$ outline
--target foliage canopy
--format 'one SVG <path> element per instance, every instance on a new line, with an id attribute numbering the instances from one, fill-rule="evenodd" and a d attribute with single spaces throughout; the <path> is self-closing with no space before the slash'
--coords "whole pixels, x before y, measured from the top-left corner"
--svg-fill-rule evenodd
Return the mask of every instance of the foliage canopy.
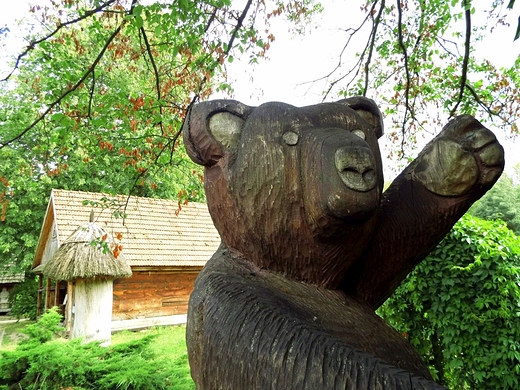
<path id="1" fill-rule="evenodd" d="M 199 99 L 205 99 L 215 90 L 228 90 L 224 64 L 233 61 L 233 52 L 248 52 L 251 62 L 264 55 L 274 37 L 255 28 L 256 18 L 284 13 L 295 21 L 309 13 L 304 1 L 291 1 L 268 10 L 265 5 L 249 0 L 237 7 L 228 0 L 220 0 L 141 3 L 135 0 L 73 1 L 64 0 L 31 6 L 30 12 L 35 22 L 27 31 L 27 45 L 10 65 L 1 69 L 0 99 L 0 233 L 3 239 L 0 245 L 0 262 L 12 261 L 20 268 L 28 267 L 31 263 L 47 201 L 51 188 L 179 199 L 179 207 L 187 201 L 204 201 L 202 170 L 187 158 L 179 138 L 183 120 L 188 108 Z M 7 26 L 0 33 L 1 39 L 9 39 L 10 30 Z"/>

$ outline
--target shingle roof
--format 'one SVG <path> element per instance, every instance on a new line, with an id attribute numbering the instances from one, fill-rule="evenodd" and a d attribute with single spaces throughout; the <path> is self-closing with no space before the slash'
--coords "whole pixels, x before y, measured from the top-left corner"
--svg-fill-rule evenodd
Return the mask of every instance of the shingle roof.
<path id="1" fill-rule="evenodd" d="M 205 204 L 191 202 L 180 210 L 177 201 L 137 197 L 113 196 L 98 193 L 58 190 L 52 190 L 47 211 L 39 241 L 33 266 L 38 266 L 41 262 L 48 236 L 52 233 L 52 221 L 56 221 L 59 244 L 64 242 L 78 226 L 89 221 L 90 212 L 94 211 L 94 221 L 114 237 L 120 233 L 122 237 L 120 242 L 123 247 L 122 252 L 132 267 L 165 266 L 179 267 L 184 266 L 203 266 L 220 245 L 220 238 L 214 226 Z M 116 210 L 126 213 L 126 218 L 115 218 L 113 207 L 102 209 L 101 202 L 104 196 L 120 207 Z M 97 208 L 90 205 L 83 205 L 84 201 L 97 202 Z"/>

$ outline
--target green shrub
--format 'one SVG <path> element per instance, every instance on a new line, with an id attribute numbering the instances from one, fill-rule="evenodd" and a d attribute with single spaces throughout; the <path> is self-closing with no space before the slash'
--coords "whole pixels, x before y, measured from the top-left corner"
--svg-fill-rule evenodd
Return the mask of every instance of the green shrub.
<path id="1" fill-rule="evenodd" d="M 52 340 L 54 336 L 59 334 L 64 330 L 60 325 L 63 316 L 58 311 L 58 307 L 52 307 L 43 314 L 37 323 L 28 325 L 22 332 L 28 335 L 30 337 L 23 341 L 21 345 L 36 343 L 40 344 Z"/>
<path id="2" fill-rule="evenodd" d="M 154 345 L 156 339 L 167 337 L 172 333 L 183 332 L 183 328 L 177 329 L 173 332 L 169 329 L 148 332 L 143 338 L 139 332 L 134 335 L 139 338 L 109 347 L 101 347 L 98 342 L 83 344 L 80 339 L 66 341 L 61 339 L 49 340 L 49 333 L 30 326 L 29 335 L 33 342 L 24 342 L 14 351 L 1 353 L 0 364 L 0 389 L 49 390 L 71 388 L 75 390 L 88 389 L 102 390 L 115 389 L 127 390 L 148 389 L 169 389 L 184 390 L 193 389 L 194 385 L 190 378 L 186 355 L 184 352 L 171 360 L 156 355 L 155 350 L 163 350 L 164 344 L 157 349 Z M 41 317 L 45 325 L 39 327 L 48 330 L 55 329 L 56 322 L 55 311 Z"/>
<path id="3" fill-rule="evenodd" d="M 100 346 L 97 342 L 82 344 L 80 339 L 75 339 L 68 342 L 60 341 L 53 341 L 44 343 L 29 349 L 21 348 L 9 353 L 2 353 L 2 360 L 0 364 L 0 384 L 30 390 L 50 390 L 69 387 L 74 388 L 105 390 L 114 389 L 130 390 L 147 389 L 181 389 L 175 382 L 176 376 L 175 370 L 171 368 L 171 363 L 161 359 L 156 359 L 148 346 L 155 336 L 151 336 L 117 346 L 106 348 Z"/>
<path id="4" fill-rule="evenodd" d="M 446 237 L 408 277 L 393 295 L 380 309 L 379 313 L 395 328 L 406 336 L 430 366 L 436 380 L 451 389 L 520 389 L 520 239 L 501 222 L 481 220 L 466 214 L 454 227 Z"/>

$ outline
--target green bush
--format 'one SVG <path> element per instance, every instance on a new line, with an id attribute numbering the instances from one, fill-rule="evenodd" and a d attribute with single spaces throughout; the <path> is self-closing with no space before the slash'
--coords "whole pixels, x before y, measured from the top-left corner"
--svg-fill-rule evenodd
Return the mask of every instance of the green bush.
<path id="1" fill-rule="evenodd" d="M 106 348 L 101 346 L 96 342 L 85 344 L 79 339 L 68 341 L 60 339 L 52 340 L 54 333 L 59 327 L 60 316 L 53 310 L 44 315 L 38 323 L 27 327 L 26 332 L 30 337 L 13 351 L 1 353 L 0 364 L 0 389 L 50 390 L 70 388 L 75 390 L 86 389 L 106 390 L 111 389 L 131 390 L 144 389 L 175 389 L 181 390 L 193 389 L 194 385 L 190 378 L 186 355 L 182 354 L 172 360 L 155 355 L 152 344 L 156 338 L 162 336 L 156 332 L 137 339 Z"/>
<path id="2" fill-rule="evenodd" d="M 28 335 L 30 337 L 23 341 L 22 345 L 35 343 L 40 344 L 52 340 L 54 336 L 59 334 L 64 330 L 60 325 L 63 316 L 58 311 L 58 307 L 52 307 L 43 314 L 37 323 L 28 325 L 22 332 Z"/>
<path id="3" fill-rule="evenodd" d="M 436 381 L 452 389 L 520 389 L 520 240 L 503 222 L 487 221 L 465 215 L 454 227 L 446 237 L 407 278 L 389 300 L 380 308 L 379 313 L 395 328 L 404 334 L 429 364 Z"/>

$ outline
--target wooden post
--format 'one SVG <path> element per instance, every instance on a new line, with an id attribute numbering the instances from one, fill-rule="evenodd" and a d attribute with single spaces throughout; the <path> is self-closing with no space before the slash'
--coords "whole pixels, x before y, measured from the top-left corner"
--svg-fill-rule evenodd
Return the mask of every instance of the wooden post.
<path id="1" fill-rule="evenodd" d="M 38 318 L 41 314 L 42 296 L 42 291 L 43 285 L 42 280 L 43 276 L 44 275 L 40 274 L 38 276 L 38 285 L 37 304 L 37 316 Z"/>
<path id="2" fill-rule="evenodd" d="M 66 331 L 70 336 L 71 326 L 72 315 L 73 295 L 73 282 L 68 281 L 67 284 L 67 291 L 65 313 L 65 325 Z"/>
<path id="3" fill-rule="evenodd" d="M 44 312 L 51 306 L 49 306 L 51 286 L 51 281 L 48 277 L 46 283 L 46 294 L 45 299 Z"/>
<path id="4" fill-rule="evenodd" d="M 71 338 L 82 337 L 85 342 L 96 340 L 102 341 L 102 345 L 109 345 L 111 336 L 111 327 L 113 296 L 113 280 L 105 280 L 79 279 L 75 281 L 74 318 L 74 322 L 71 331 Z"/>
<path id="5" fill-rule="evenodd" d="M 53 306 L 58 306 L 59 287 L 59 280 L 57 280 L 56 279 L 55 284 L 54 301 Z"/>

